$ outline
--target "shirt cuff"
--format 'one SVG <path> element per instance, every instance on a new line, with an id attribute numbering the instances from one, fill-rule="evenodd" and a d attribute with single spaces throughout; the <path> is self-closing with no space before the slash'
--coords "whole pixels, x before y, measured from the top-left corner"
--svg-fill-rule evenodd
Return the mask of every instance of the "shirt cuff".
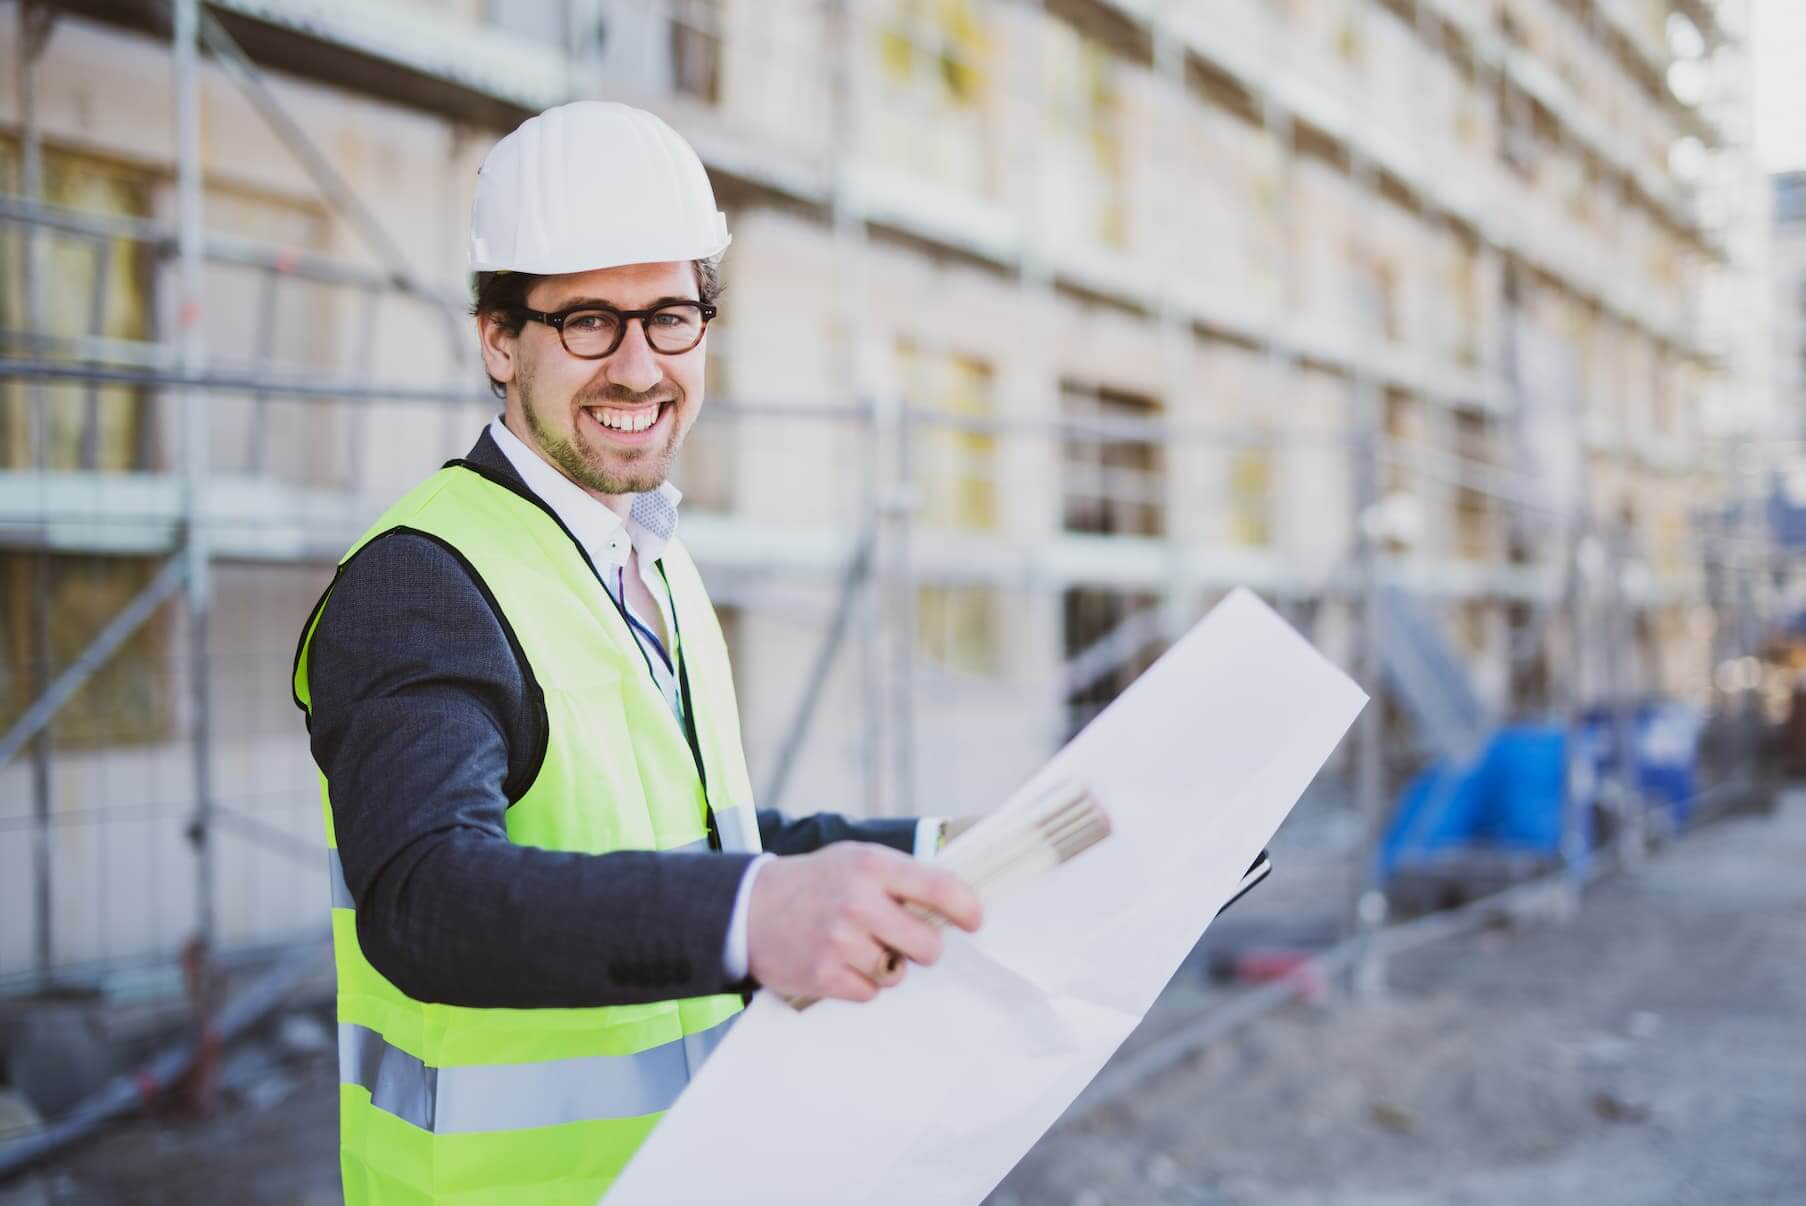
<path id="1" fill-rule="evenodd" d="M 723 957 L 723 972 L 728 983 L 736 983 L 746 978 L 749 972 L 748 929 L 748 909 L 752 887 L 757 875 L 764 864 L 775 856 L 762 853 L 748 865 L 738 888 L 730 919 Z"/>
<path id="2" fill-rule="evenodd" d="M 913 854 L 917 858 L 930 858 L 938 852 L 940 834 L 944 819 L 939 817 L 923 817 L 918 820 L 915 837 Z"/>

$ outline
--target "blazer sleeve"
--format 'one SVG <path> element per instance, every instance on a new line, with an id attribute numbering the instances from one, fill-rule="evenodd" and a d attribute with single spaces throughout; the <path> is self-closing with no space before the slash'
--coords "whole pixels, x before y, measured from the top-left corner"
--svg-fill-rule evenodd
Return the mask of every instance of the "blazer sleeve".
<path id="1" fill-rule="evenodd" d="M 834 842 L 859 841 L 882 844 L 913 855 L 918 822 L 915 818 L 853 819 L 834 813 L 824 813 L 793 819 L 777 810 L 758 810 L 757 815 L 762 845 L 766 851 L 780 855 L 808 853 Z"/>
<path id="2" fill-rule="evenodd" d="M 311 752 L 328 779 L 336 837 L 363 953 L 380 973 L 416 1000 L 472 1007 L 580 1007 L 638 1003 L 728 991 L 721 960 L 736 894 L 752 855 L 620 852 L 598 855 L 550 851 L 509 842 L 506 827 L 511 764 L 519 771 L 545 721 L 526 699 L 525 679 L 495 613 L 452 553 L 424 535 L 396 534 L 373 541 L 344 568 L 326 604 L 309 650 Z"/>

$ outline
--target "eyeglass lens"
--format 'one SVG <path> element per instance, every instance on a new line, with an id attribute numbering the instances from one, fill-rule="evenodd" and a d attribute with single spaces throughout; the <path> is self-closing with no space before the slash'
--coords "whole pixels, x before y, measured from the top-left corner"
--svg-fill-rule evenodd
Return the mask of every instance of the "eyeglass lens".
<path id="1" fill-rule="evenodd" d="M 607 355 L 617 347 L 622 337 L 623 316 L 615 312 L 599 309 L 575 311 L 565 316 L 562 333 L 567 350 L 575 356 L 597 357 Z M 699 341 L 703 332 L 704 322 L 699 310 L 692 306 L 675 305 L 654 310 L 645 320 L 645 333 L 652 348 L 660 353 L 673 354 L 687 351 Z"/>

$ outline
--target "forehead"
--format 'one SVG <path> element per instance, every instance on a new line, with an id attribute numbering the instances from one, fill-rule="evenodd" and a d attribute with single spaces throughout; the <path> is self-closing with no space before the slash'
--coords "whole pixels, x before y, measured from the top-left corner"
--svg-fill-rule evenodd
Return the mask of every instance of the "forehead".
<path id="1" fill-rule="evenodd" d="M 698 293 L 694 267 L 689 261 L 669 261 L 615 267 L 584 272 L 553 275 L 536 282 L 528 297 L 528 304 L 538 309 L 555 310 L 575 300 L 603 300 L 623 309 L 641 308 L 664 298 L 696 298 Z"/>

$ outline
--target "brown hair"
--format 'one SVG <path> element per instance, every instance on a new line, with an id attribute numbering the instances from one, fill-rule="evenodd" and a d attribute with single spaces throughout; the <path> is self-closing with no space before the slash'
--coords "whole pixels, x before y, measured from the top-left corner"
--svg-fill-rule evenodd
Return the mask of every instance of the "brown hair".
<path id="1" fill-rule="evenodd" d="M 475 273 L 472 280 L 473 302 L 470 313 L 474 316 L 490 315 L 509 335 L 518 335 L 525 322 L 526 296 L 543 275 L 513 271 L 485 271 Z M 691 261 L 697 282 L 699 301 L 712 305 L 716 303 L 722 291 L 718 257 Z M 490 376 L 490 388 L 497 398 L 505 398 L 505 384 Z"/>

